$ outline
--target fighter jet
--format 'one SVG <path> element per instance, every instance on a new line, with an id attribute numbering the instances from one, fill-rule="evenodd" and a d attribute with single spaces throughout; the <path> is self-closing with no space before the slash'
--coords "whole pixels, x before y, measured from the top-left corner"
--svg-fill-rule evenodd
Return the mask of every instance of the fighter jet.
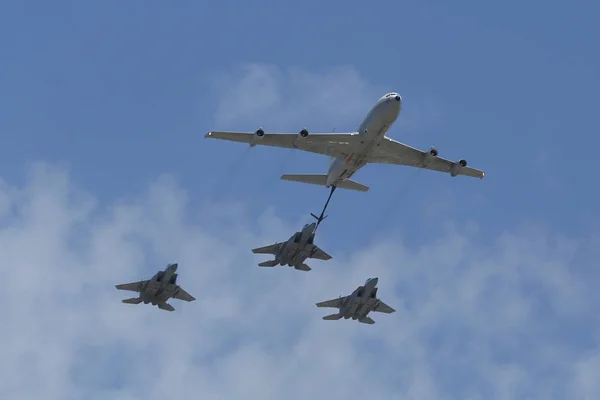
<path id="1" fill-rule="evenodd" d="M 310 267 L 304 263 L 307 258 L 317 259 L 326 261 L 332 258 L 332 257 L 313 244 L 317 223 L 305 224 L 303 229 L 291 236 L 287 242 L 279 242 L 265 247 L 252 249 L 252 252 L 256 254 L 271 254 L 275 255 L 275 259 L 257 264 L 261 267 L 273 267 L 277 265 L 287 265 L 301 271 L 311 271 Z"/>
<path id="2" fill-rule="evenodd" d="M 366 280 L 364 286 L 360 286 L 350 295 L 322 302 L 316 304 L 317 307 L 321 307 L 338 308 L 340 312 L 323 317 L 324 320 L 338 320 L 342 318 L 357 320 L 361 323 L 370 324 L 375 324 L 374 320 L 367 316 L 372 311 L 390 314 L 396 311 L 376 297 L 378 288 L 376 286 L 378 282 L 378 278 L 371 278 Z"/>
<path id="3" fill-rule="evenodd" d="M 140 303 L 156 305 L 160 309 L 170 311 L 175 311 L 174 307 L 167 303 L 168 299 L 173 298 L 189 302 L 193 301 L 196 299 L 176 284 L 178 263 L 167 265 L 166 270 L 157 272 L 150 280 L 138 281 L 138 282 L 115 285 L 117 289 L 120 290 L 139 292 L 140 296 L 122 300 L 123 303 L 132 304 L 140 304 Z"/>

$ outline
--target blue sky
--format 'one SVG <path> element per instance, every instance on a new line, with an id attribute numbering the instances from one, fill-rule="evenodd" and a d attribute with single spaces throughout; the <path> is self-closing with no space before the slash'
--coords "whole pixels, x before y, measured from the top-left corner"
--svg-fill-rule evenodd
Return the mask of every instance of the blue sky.
<path id="1" fill-rule="evenodd" d="M 236 398 L 235 386 L 248 398 L 293 398 L 313 392 L 333 398 L 370 389 L 374 395 L 426 399 L 505 399 L 598 398 L 597 370 L 600 366 L 596 256 L 600 236 L 596 168 L 600 77 L 598 4 L 592 1 L 556 2 L 386 2 L 375 5 L 353 2 L 308 2 L 295 4 L 261 1 L 249 2 L 6 2 L 0 5 L 0 160 L 1 272 L 17 275 L 15 286 L 4 295 L 9 325 L 24 327 L 1 335 L 12 351 L 0 365 L 41 382 L 35 388 L 20 381 L 0 384 L 0 392 L 27 399 L 40 391 L 50 398 L 135 398 L 142 393 L 159 397 L 162 390 L 204 394 L 208 398 Z M 403 113 L 387 135 L 422 150 L 434 145 L 446 159 L 463 159 L 487 172 L 483 181 L 402 167 L 369 164 L 354 177 L 372 188 L 368 193 L 337 191 L 317 240 L 335 258 L 328 263 L 315 261 L 308 275 L 285 269 L 259 270 L 249 249 L 288 237 L 322 207 L 327 189 L 278 180 L 282 173 L 322 173 L 328 160 L 318 155 L 205 140 L 206 131 L 223 129 L 295 132 L 304 127 L 313 132 L 352 131 L 379 97 L 392 90 L 403 94 Z M 176 259 L 181 263 L 181 284 L 199 299 L 195 304 L 176 304 L 175 314 L 121 304 L 113 284 L 143 278 Z M 351 291 L 370 276 L 380 276 L 380 297 L 399 312 L 377 317 L 373 327 L 323 322 L 313 303 Z M 23 361 L 43 336 L 54 341 L 56 351 L 31 364 Z M 276 385 L 260 374 L 260 366 L 278 376 Z M 151 369 L 145 361 L 154 348 L 159 366 Z M 39 321 L 53 312 L 58 319 L 46 325 Z M 364 377 L 366 388 L 355 382 L 352 373 Z M 180 333 L 175 345 L 167 338 Z"/>

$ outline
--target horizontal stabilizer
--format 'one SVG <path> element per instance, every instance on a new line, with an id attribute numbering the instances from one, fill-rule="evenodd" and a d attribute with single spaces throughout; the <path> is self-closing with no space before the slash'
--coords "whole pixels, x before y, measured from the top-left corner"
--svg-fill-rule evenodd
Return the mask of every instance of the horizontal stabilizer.
<path id="1" fill-rule="evenodd" d="M 303 264 L 299 266 L 294 267 L 298 270 L 303 271 L 311 271 L 311 267 L 307 266 L 309 265 Z"/>
<path id="2" fill-rule="evenodd" d="M 174 311 L 175 309 L 174 307 L 167 303 L 160 303 L 156 305 L 158 306 L 158 308 L 163 310 L 170 311 Z"/>
<path id="3" fill-rule="evenodd" d="M 373 324 L 376 322 L 373 319 L 368 316 L 358 320 L 360 323 L 369 324 Z"/>
<path id="4" fill-rule="evenodd" d="M 326 320 L 338 320 L 342 318 L 342 316 L 343 315 L 335 313 L 337 314 L 333 314 L 325 316 L 321 319 Z"/>
<path id="5" fill-rule="evenodd" d="M 347 179 L 337 184 L 337 188 L 365 192 L 369 191 L 369 187 L 352 180 Z"/>
<path id="6" fill-rule="evenodd" d="M 277 260 L 273 260 L 269 261 L 266 261 L 259 264 L 258 265 L 258 266 L 263 267 L 273 267 L 277 265 L 278 264 Z"/>
<path id="7" fill-rule="evenodd" d="M 321 174 L 283 174 L 280 179 L 289 181 L 325 186 L 327 185 L 327 175 Z M 365 192 L 369 190 L 369 187 L 352 180 L 347 179 L 337 184 L 338 188 Z"/>
<path id="8" fill-rule="evenodd" d="M 140 304 L 142 301 L 142 299 L 138 297 L 134 298 L 131 298 L 122 300 L 123 303 L 130 304 Z"/>

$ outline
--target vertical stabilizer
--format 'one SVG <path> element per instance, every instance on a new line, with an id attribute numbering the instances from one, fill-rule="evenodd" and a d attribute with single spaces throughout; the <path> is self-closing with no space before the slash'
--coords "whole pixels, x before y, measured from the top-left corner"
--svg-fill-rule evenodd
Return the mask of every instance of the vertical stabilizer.
<path id="1" fill-rule="evenodd" d="M 269 261 L 262 262 L 257 266 L 264 267 L 273 267 L 277 265 L 278 263 L 278 261 L 276 260 L 271 260 Z"/>
<path id="2" fill-rule="evenodd" d="M 138 297 L 134 297 L 136 298 L 131 298 L 122 300 L 123 303 L 130 304 L 140 304 L 142 301 L 142 299 Z"/>
<path id="3" fill-rule="evenodd" d="M 294 267 L 298 270 L 303 271 L 307 271 L 305 272 L 311 271 L 311 267 L 305 264 L 301 264 L 301 265 Z"/>
<path id="4" fill-rule="evenodd" d="M 360 323 L 369 324 L 373 324 L 376 322 L 373 319 L 368 316 L 358 320 Z"/>

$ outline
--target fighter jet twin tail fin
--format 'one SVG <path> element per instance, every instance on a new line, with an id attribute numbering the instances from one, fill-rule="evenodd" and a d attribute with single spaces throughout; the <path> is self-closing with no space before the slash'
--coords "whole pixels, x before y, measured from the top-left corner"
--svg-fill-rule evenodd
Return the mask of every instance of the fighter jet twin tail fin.
<path id="1" fill-rule="evenodd" d="M 270 260 L 272 261 L 266 261 L 259 264 L 258 265 L 258 266 L 263 267 L 273 267 L 277 265 L 279 263 L 275 260 Z M 308 265 L 304 264 L 301 265 L 294 268 L 301 271 L 307 271 L 305 272 L 311 271 L 311 269 Z"/>
<path id="2" fill-rule="evenodd" d="M 325 316 L 321 319 L 326 320 L 338 320 L 342 318 L 342 316 L 343 315 L 335 313 L 337 314 L 333 314 Z M 358 320 L 360 323 L 369 324 L 374 324 L 375 322 L 373 319 L 368 316 Z"/>
<path id="3" fill-rule="evenodd" d="M 272 261 L 266 261 L 259 264 L 258 265 L 258 266 L 263 267 L 273 267 L 277 265 L 279 263 L 275 260 L 270 260 Z"/>
<path id="4" fill-rule="evenodd" d="M 156 305 L 159 307 L 157 308 L 168 311 L 175 311 L 174 307 L 167 303 L 160 303 Z M 130 304 L 140 304 L 143 300 L 140 298 L 128 298 L 130 299 L 126 299 L 122 300 L 123 303 Z"/>
<path id="5" fill-rule="evenodd" d="M 137 297 L 133 298 L 131 298 L 122 300 L 123 303 L 130 304 L 139 304 L 143 301 L 141 298 Z"/>

